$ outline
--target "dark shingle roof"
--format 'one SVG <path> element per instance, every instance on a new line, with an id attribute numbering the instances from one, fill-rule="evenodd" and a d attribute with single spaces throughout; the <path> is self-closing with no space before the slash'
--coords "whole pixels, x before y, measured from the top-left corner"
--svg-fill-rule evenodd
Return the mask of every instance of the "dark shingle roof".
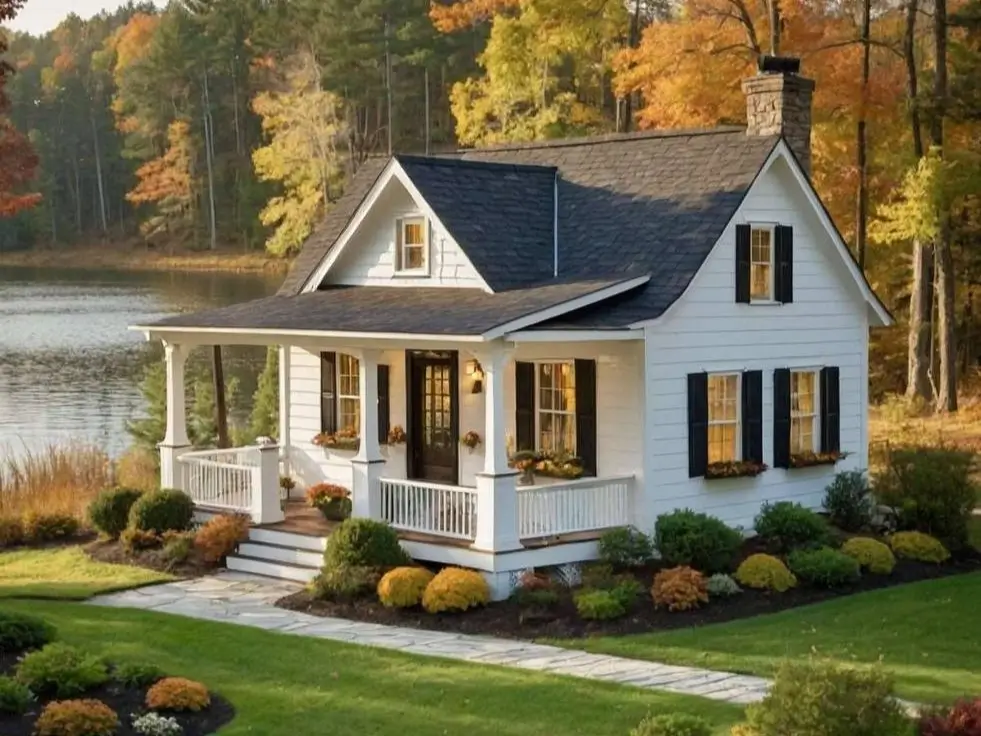
<path id="1" fill-rule="evenodd" d="M 205 328 L 359 332 L 391 332 L 412 334 L 477 335 L 512 321 L 621 284 L 637 275 L 614 278 L 556 282 L 497 293 L 489 293 L 479 289 L 431 287 L 366 287 L 336 286 L 298 295 L 279 295 L 216 309 L 170 317 L 146 326 L 161 329 L 186 327 Z"/>
<path id="2" fill-rule="evenodd" d="M 580 278 L 643 272 L 652 274 L 648 285 L 629 296 L 564 321 L 569 326 L 614 327 L 658 316 L 683 293 L 742 200 L 780 138 L 748 136 L 743 128 L 720 128 L 703 131 L 666 131 L 514 145 L 460 152 L 453 157 L 431 160 L 403 156 L 408 174 L 431 205 L 492 288 L 499 292 L 551 274 L 552 252 L 545 239 L 545 201 L 551 202 L 545 170 L 558 169 L 559 229 L 559 278 Z M 310 238 L 279 294 L 296 294 L 331 247 L 385 164 L 364 165 L 322 227 Z M 504 177 L 495 167 L 462 167 L 459 161 L 507 164 L 513 187 L 502 184 Z M 481 212 L 481 191 L 488 194 Z"/>
<path id="3" fill-rule="evenodd" d="M 554 195 L 556 168 L 551 166 L 528 166 L 470 161 L 446 157 L 399 156 L 395 158 L 492 290 L 497 291 L 540 282 L 554 275 Z"/>

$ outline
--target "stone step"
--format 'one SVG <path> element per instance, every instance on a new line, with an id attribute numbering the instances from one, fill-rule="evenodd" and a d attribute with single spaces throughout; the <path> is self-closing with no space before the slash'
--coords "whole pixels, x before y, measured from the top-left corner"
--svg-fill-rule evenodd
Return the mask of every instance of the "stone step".
<path id="1" fill-rule="evenodd" d="M 327 538 L 296 533 L 279 531 L 260 527 L 252 527 L 249 532 L 249 541 L 259 543 L 293 548 L 322 553 L 326 547 Z"/>
<path id="2" fill-rule="evenodd" d="M 239 545 L 238 555 L 258 559 L 287 563 L 293 565 L 319 570 L 323 563 L 323 553 L 319 551 L 312 551 L 290 546 L 291 547 L 255 542 L 244 542 Z"/>
<path id="3" fill-rule="evenodd" d="M 318 573 L 318 569 L 289 564 L 284 562 L 278 562 L 237 555 L 227 557 L 226 563 L 228 570 L 250 573 L 271 578 L 290 580 L 303 583 L 310 582 Z"/>

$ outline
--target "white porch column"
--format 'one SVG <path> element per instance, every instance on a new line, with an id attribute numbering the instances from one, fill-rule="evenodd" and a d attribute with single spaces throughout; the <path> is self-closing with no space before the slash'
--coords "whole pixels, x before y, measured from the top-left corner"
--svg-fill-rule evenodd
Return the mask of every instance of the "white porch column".
<path id="1" fill-rule="evenodd" d="M 259 464 L 253 468 L 252 489 L 253 493 L 252 500 L 251 516 L 254 522 L 258 524 L 276 523 L 284 520 L 285 516 L 280 501 L 279 472 L 279 447 L 273 439 L 266 437 L 259 437 L 257 441 L 257 450 L 259 457 Z"/>
<path id="2" fill-rule="evenodd" d="M 351 462 L 353 473 L 352 502 L 352 517 L 380 518 L 380 479 L 385 460 L 381 456 L 378 438 L 378 396 L 377 373 L 380 351 L 374 350 L 361 350 L 359 357 L 360 413 L 360 438 L 359 449 Z"/>
<path id="3" fill-rule="evenodd" d="M 165 343 L 166 379 L 166 428 L 164 440 L 158 445 L 160 453 L 160 475 L 161 487 L 166 488 L 178 487 L 179 476 L 177 461 L 180 456 L 189 449 L 190 443 L 187 435 L 184 382 L 184 369 L 190 348 L 186 345 L 175 343 Z"/>
<path id="4" fill-rule="evenodd" d="M 283 462 L 283 471 L 284 475 L 290 475 L 292 471 L 290 460 L 290 431 L 289 420 L 291 375 L 290 352 L 290 345 L 281 345 L 278 349 L 279 379 L 278 396 L 279 439 L 280 455 Z"/>
<path id="5" fill-rule="evenodd" d="M 509 468 L 505 440 L 505 400 L 504 393 L 505 373 L 510 363 L 510 353 L 501 345 L 496 345 L 478 355 L 484 374 L 485 412 L 484 443 L 485 455 L 484 470 L 476 476 L 477 492 L 477 528 L 473 548 L 494 552 L 508 551 L 521 548 L 518 532 L 518 512 L 516 483 L 517 471 Z"/>

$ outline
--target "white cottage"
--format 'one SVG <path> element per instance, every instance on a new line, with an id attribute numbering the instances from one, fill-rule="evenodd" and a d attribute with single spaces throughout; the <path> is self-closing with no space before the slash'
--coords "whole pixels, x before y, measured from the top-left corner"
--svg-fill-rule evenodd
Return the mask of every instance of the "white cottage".
<path id="1" fill-rule="evenodd" d="M 277 477 L 286 472 L 303 488 L 326 479 L 351 489 L 354 515 L 383 519 L 399 530 L 408 551 L 418 559 L 484 570 L 498 596 L 506 595 L 517 570 L 593 559 L 601 530 L 630 523 L 648 531 L 660 513 L 687 506 L 748 528 L 763 501 L 793 500 L 816 508 L 833 473 L 867 465 L 868 328 L 889 324 L 891 317 L 866 282 L 808 179 L 811 82 L 797 75 L 796 62 L 770 59 L 746 85 L 749 127 L 654 132 L 506 146 L 427 157 L 401 155 L 366 162 L 301 253 L 277 296 L 137 327 L 165 344 L 168 381 L 167 434 L 161 446 L 161 483 L 189 491 L 204 510 L 231 509 L 251 513 L 257 526 L 229 567 L 305 581 L 316 572 L 328 527 L 313 523 L 298 501 L 280 506 Z M 280 346 L 280 445 L 197 451 L 188 446 L 182 387 L 184 360 L 194 346 L 235 343 Z M 512 465 L 515 452 L 528 450 L 547 461 L 538 467 L 552 473 L 527 486 Z"/>

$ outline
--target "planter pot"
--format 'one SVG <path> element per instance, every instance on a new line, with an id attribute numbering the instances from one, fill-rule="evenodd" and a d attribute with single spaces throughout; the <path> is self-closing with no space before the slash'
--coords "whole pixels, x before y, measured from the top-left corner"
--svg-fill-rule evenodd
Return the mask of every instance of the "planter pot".
<path id="1" fill-rule="evenodd" d="M 352 509 L 352 503 L 349 498 L 335 500 L 321 505 L 318 508 L 328 521 L 342 521 L 350 517 Z"/>

